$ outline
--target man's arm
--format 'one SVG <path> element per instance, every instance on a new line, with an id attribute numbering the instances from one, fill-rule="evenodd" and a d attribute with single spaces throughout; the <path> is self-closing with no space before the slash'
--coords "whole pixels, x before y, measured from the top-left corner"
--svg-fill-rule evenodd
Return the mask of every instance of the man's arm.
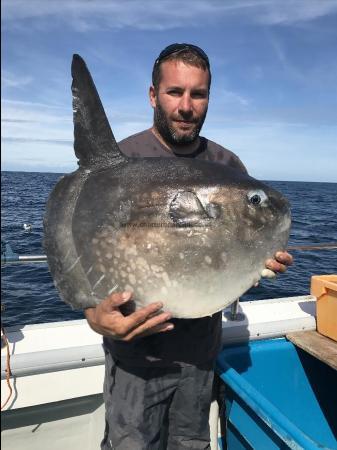
<path id="1" fill-rule="evenodd" d="M 132 295 L 130 292 L 125 292 L 121 293 L 115 293 L 108 297 L 95 307 L 85 309 L 84 314 L 91 328 L 97 333 L 114 339 L 128 342 L 134 339 L 157 333 L 168 331 L 174 328 L 174 325 L 168 321 L 171 317 L 170 313 L 159 313 L 164 304 L 159 302 L 148 305 L 127 316 L 122 315 L 119 307 L 129 301 Z"/>

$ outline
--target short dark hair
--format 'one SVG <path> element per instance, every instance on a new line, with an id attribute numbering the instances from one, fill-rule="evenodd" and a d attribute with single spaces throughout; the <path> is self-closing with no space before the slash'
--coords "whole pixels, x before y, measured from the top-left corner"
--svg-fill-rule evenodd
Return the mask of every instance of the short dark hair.
<path id="1" fill-rule="evenodd" d="M 211 76 L 210 65 L 208 57 L 206 53 L 199 47 L 192 44 L 188 44 L 184 43 L 180 44 L 176 43 L 168 46 L 160 53 L 158 57 L 155 61 L 152 72 L 152 83 L 156 91 L 159 86 L 161 76 L 160 67 L 163 62 L 170 61 L 181 61 L 188 65 L 200 68 L 204 70 L 208 70 L 209 76 L 208 90 L 210 90 L 211 80 Z"/>

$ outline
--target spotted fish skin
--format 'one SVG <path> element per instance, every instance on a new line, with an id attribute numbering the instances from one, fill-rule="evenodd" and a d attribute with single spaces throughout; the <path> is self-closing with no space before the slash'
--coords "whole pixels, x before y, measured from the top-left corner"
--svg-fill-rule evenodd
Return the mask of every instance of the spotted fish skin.
<path id="1" fill-rule="evenodd" d="M 279 192 L 243 173 L 217 163 L 189 158 L 129 158 L 121 153 L 114 138 L 95 87 L 85 63 L 78 55 L 74 55 L 72 66 L 75 140 L 74 147 L 79 160 L 79 169 L 61 179 L 49 197 L 44 222 L 45 237 L 44 242 L 51 274 L 63 300 L 76 308 L 84 308 L 96 305 L 113 292 L 128 290 L 133 292 L 134 309 L 159 300 L 164 304 L 163 309 L 171 312 L 176 318 L 196 318 L 211 315 L 230 304 L 259 280 L 267 259 L 286 247 L 291 222 L 289 203 Z"/>

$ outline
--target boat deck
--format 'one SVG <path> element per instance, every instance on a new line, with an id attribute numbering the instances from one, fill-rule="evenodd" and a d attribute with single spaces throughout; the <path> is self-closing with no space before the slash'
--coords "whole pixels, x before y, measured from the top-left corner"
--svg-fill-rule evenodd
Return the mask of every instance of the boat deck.
<path id="1" fill-rule="evenodd" d="M 296 346 L 307 352 L 318 359 L 327 364 L 334 369 L 337 370 L 337 343 L 330 338 L 326 337 L 314 330 L 307 331 L 302 331 L 291 333 L 286 334 L 286 338 L 290 341 Z"/>

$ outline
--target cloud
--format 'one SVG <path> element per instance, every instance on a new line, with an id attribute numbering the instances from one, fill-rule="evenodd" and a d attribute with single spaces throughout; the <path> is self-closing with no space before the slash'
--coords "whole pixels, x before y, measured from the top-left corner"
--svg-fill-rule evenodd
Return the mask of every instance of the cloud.
<path id="1" fill-rule="evenodd" d="M 278 24 L 288 25 L 302 22 L 306 22 L 314 20 L 324 16 L 337 13 L 337 2 L 332 0 L 331 1 L 309 0 L 304 1 L 296 0 L 284 0 L 280 1 L 262 2 L 257 8 L 259 11 L 259 16 L 254 18 L 260 23 L 270 25 L 280 25 Z"/>
<path id="2" fill-rule="evenodd" d="M 72 113 L 69 107 L 64 107 L 41 103 L 3 99 L 2 104 L 3 115 L 1 119 L 2 125 L 2 139 L 8 142 L 48 142 L 60 145 L 67 145 L 73 141 L 73 122 Z M 132 133 L 151 126 L 151 116 L 142 110 L 135 112 L 129 103 L 121 102 L 114 102 L 114 108 L 110 107 L 108 101 L 105 109 L 110 123 L 111 123 L 116 139 L 121 139 Z"/>
<path id="3" fill-rule="evenodd" d="M 28 101 L 16 100 L 7 99 L 3 98 L 1 101 L 2 107 L 8 110 L 12 107 L 16 108 L 27 109 L 35 109 L 33 110 L 42 109 L 43 111 L 46 109 L 59 110 L 70 109 L 61 105 L 57 105 L 50 103 L 45 103 Z"/>
<path id="4" fill-rule="evenodd" d="M 2 141 L 7 142 L 12 142 L 23 143 L 34 142 L 52 144 L 61 145 L 65 145 L 67 146 L 72 145 L 73 141 L 69 139 L 70 140 L 62 139 L 47 139 L 29 138 L 23 137 L 19 138 L 15 137 L 2 137 Z"/>
<path id="5" fill-rule="evenodd" d="M 71 111 L 68 115 L 63 108 L 47 104 L 3 99 L 1 103 L 3 113 L 2 118 L 1 137 L 6 153 L 6 157 L 11 159 L 13 155 L 8 152 L 9 147 L 12 152 L 17 152 L 17 159 L 20 160 L 24 154 L 28 154 L 26 145 L 37 146 L 45 149 L 52 145 L 72 148 L 73 136 L 73 131 L 72 116 Z M 46 155 L 44 150 L 41 158 L 48 159 L 50 154 Z"/>
<path id="6" fill-rule="evenodd" d="M 247 106 L 251 103 L 249 99 L 233 91 L 227 90 L 220 90 L 219 94 L 226 104 L 233 104 L 233 103 L 242 107 L 246 107 Z"/>
<path id="7" fill-rule="evenodd" d="M 1 80 L 3 89 L 4 88 L 21 88 L 31 83 L 32 83 L 33 79 L 32 77 L 22 76 L 17 76 L 13 74 L 6 71 L 2 71 Z"/>
<path id="8" fill-rule="evenodd" d="M 1 119 L 1 122 L 8 123 L 35 123 L 38 121 L 34 120 L 20 119 L 13 119 L 7 118 L 9 119 L 3 118 L 5 119 Z"/>
<path id="9" fill-rule="evenodd" d="M 3 0 L 3 20 L 5 25 L 22 27 L 25 21 L 40 27 L 44 27 L 48 18 L 48 27 L 56 26 L 60 23 L 65 23 L 71 28 L 79 32 L 83 33 L 96 29 L 113 29 L 132 28 L 142 30 L 165 30 L 183 27 L 199 27 L 201 18 L 207 24 L 237 17 L 248 22 L 269 25 L 288 25 L 311 21 L 337 12 L 337 2 L 331 1 L 308 0 L 304 1 L 294 0 L 228 0 L 224 2 L 204 0 L 194 0 L 192 9 L 190 2 L 183 2 L 179 0 L 153 1 L 144 2 L 139 0 L 113 1 L 98 0 L 94 1 L 72 0 L 47 1 L 41 0 Z"/>
<path id="10" fill-rule="evenodd" d="M 280 39 L 276 38 L 276 36 L 269 33 L 268 36 L 268 41 L 271 45 L 273 49 L 277 59 L 284 72 L 289 76 L 298 82 L 302 83 L 306 83 L 308 79 L 308 74 L 300 71 L 295 65 L 295 64 L 290 61 L 288 57 L 285 49 Z"/>
<path id="11" fill-rule="evenodd" d="M 3 99 L 2 104 L 3 115 L 2 120 L 2 141 L 3 147 L 2 158 L 3 170 L 19 170 L 57 172 L 69 172 L 76 169 L 76 159 L 73 148 L 73 125 L 71 109 L 52 104 L 34 102 Z M 140 112 L 127 113 L 130 104 L 117 103 L 115 109 L 106 108 L 116 139 L 120 140 L 131 134 L 151 126 L 151 117 L 147 114 L 148 120 L 145 119 L 146 115 Z"/>

